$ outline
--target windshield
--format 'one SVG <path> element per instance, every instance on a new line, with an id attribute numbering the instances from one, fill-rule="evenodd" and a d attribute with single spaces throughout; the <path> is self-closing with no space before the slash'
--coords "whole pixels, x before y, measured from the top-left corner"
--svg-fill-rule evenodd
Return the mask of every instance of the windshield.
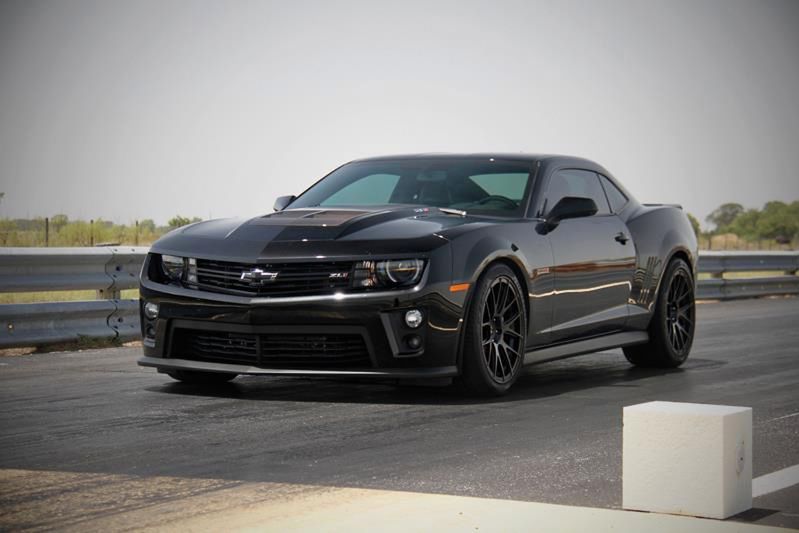
<path id="1" fill-rule="evenodd" d="M 367 207 L 400 204 L 448 208 L 500 216 L 519 216 L 523 213 L 530 180 L 530 162 L 502 161 L 485 158 L 431 158 L 433 159 L 377 160 L 350 163 L 339 168 L 310 188 L 291 204 L 289 208 L 326 207 Z"/>

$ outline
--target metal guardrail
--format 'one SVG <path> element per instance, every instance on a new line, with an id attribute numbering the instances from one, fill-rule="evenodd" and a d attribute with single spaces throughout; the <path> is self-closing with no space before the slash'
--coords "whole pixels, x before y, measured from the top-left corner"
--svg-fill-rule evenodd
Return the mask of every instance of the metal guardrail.
<path id="1" fill-rule="evenodd" d="M 138 338 L 140 334 L 137 299 L 121 299 L 121 290 L 138 288 L 138 275 L 147 252 L 148 247 L 104 247 L 96 248 L 0 248 L 0 292 L 9 293 L 73 290 L 94 290 L 97 299 L 84 301 L 52 302 L 0 305 L 0 347 L 29 346 L 78 340 L 82 337 L 130 340 Z"/>
<path id="2" fill-rule="evenodd" d="M 128 340 L 140 337 L 137 299 L 120 299 L 120 291 L 138 287 L 138 275 L 148 247 L 104 247 L 100 248 L 0 248 L 0 293 L 72 290 L 95 290 L 97 300 L 0 305 L 0 347 L 29 346 L 76 340 L 82 337 Z M 710 279 L 700 279 L 698 283 L 698 297 L 704 299 L 727 299 L 792 294 L 799 294 L 799 252 L 709 252 L 700 253 L 699 273 L 712 275 Z M 776 272 L 780 274 L 766 277 L 724 278 L 725 274 L 738 272 Z"/>
<path id="3" fill-rule="evenodd" d="M 796 274 L 799 269 L 799 252 L 733 252 L 707 251 L 701 253 L 698 267 L 700 274 L 710 274 L 712 279 L 699 279 L 697 285 L 697 296 L 701 299 L 718 299 L 722 300 L 766 296 L 799 294 L 799 278 Z M 726 273 L 768 273 L 772 275 L 764 276 L 733 278 L 723 277 Z"/>

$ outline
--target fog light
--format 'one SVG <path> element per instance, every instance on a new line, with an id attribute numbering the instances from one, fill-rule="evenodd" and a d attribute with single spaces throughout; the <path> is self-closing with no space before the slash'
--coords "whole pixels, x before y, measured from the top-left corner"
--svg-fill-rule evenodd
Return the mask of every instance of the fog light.
<path id="1" fill-rule="evenodd" d="M 154 339 L 156 335 L 156 333 L 155 328 L 151 325 L 147 325 L 145 329 L 145 337 Z"/>
<path id="2" fill-rule="evenodd" d="M 405 338 L 405 342 L 408 347 L 412 350 L 416 350 L 420 348 L 422 342 L 421 338 L 417 335 L 410 335 Z"/>
<path id="3" fill-rule="evenodd" d="M 153 320 L 157 318 L 159 312 L 159 308 L 158 304 L 151 302 L 147 302 L 144 307 L 144 313 L 147 319 Z"/>
<path id="4" fill-rule="evenodd" d="M 421 325 L 423 320 L 423 316 L 421 312 L 417 309 L 413 309 L 405 312 L 405 322 L 408 327 L 412 328 L 416 328 Z"/>

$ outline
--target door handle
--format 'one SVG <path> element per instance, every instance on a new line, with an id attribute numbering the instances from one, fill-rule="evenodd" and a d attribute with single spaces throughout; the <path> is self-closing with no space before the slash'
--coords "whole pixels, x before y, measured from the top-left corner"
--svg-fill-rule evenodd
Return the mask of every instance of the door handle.
<path id="1" fill-rule="evenodd" d="M 621 232 L 619 232 L 614 238 L 616 241 L 624 245 L 629 239 L 629 238 L 625 233 Z"/>

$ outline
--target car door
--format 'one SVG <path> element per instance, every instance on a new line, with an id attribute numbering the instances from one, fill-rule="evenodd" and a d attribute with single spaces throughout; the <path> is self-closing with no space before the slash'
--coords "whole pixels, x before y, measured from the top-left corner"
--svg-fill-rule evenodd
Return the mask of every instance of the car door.
<path id="1" fill-rule="evenodd" d="M 612 213 L 598 175 L 590 170 L 566 168 L 552 172 L 545 188 L 543 210 L 544 218 L 563 197 L 589 198 L 597 204 L 596 215 L 565 219 L 547 229 L 553 255 L 554 271 L 554 290 L 552 324 L 549 340 L 554 343 L 606 333 L 624 328 L 628 313 L 627 308 L 635 267 L 635 249 L 630 233 L 621 219 Z"/>

